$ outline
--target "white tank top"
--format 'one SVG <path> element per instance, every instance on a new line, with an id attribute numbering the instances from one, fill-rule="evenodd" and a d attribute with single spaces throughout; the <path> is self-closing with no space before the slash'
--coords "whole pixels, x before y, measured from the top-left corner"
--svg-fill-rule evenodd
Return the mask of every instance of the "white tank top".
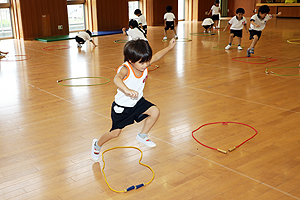
<path id="1" fill-rule="evenodd" d="M 138 96 L 138 97 L 133 99 L 133 98 L 130 97 L 125 95 L 120 89 L 117 89 L 117 93 L 115 96 L 115 101 L 118 105 L 126 107 L 134 107 L 137 102 L 143 97 L 143 91 L 147 77 L 148 77 L 148 68 L 145 69 L 140 77 L 137 77 L 133 70 L 131 64 L 128 62 L 126 62 L 118 68 L 117 72 L 118 74 L 122 67 L 126 67 L 128 71 L 128 73 L 126 77 L 123 80 L 124 83 L 129 89 L 137 91 L 139 95 Z"/>

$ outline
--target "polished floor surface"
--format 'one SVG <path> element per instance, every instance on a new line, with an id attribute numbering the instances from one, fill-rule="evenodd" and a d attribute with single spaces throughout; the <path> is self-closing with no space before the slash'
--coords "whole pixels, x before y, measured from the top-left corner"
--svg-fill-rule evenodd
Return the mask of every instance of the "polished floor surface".
<path id="1" fill-rule="evenodd" d="M 229 31 L 214 30 L 215 35 L 204 35 L 201 22 L 180 22 L 177 28 L 179 39 L 174 49 L 156 63 L 157 69 L 152 66 L 144 92 L 145 98 L 154 103 L 160 108 L 161 114 L 159 119 L 148 136 L 158 145 L 154 148 L 148 148 L 135 140 L 136 134 L 141 130 L 143 123 L 136 124 L 126 127 L 120 136 L 104 145 L 102 150 L 117 146 L 136 146 L 144 152 L 142 162 L 151 166 L 156 174 L 152 183 L 139 189 L 120 194 L 111 191 L 106 184 L 101 170 L 103 162 L 95 163 L 91 160 L 90 151 L 92 140 L 110 129 L 110 107 L 117 89 L 113 82 L 116 68 L 123 63 L 122 49 L 125 43 L 114 43 L 115 40 L 127 40 L 122 34 L 97 37 L 93 39 L 99 46 L 95 48 L 90 44 L 85 44 L 80 52 L 77 48 L 74 40 L 67 40 L 47 43 L 36 41 L 10 40 L 0 40 L 0 50 L 10 52 L 0 63 L 0 200 L 25 199 L 37 200 L 130 199 L 186 199 L 201 200 L 248 199 L 285 200 L 300 199 L 300 77 L 300 44 L 290 44 L 287 39 L 300 39 L 299 19 L 288 19 L 280 18 L 269 21 L 256 47 L 254 57 L 246 58 L 246 49 L 250 46 L 249 35 L 245 31 L 242 43 L 244 50 L 236 50 L 237 39 L 235 37 L 233 49 L 227 50 L 223 49 L 228 44 Z M 195 141 L 192 136 L 192 131 L 205 124 L 214 122 L 238 122 L 247 124 L 259 132 L 256 136 L 233 151 L 225 154 L 203 146 Z M 107 180 L 113 189 L 120 190 L 151 180 L 152 174 L 150 170 L 138 164 L 140 152 L 135 149 L 116 149 L 105 154 L 105 169 Z M 228 123 L 228 124 L 211 124 L 203 127 L 194 133 L 195 137 L 204 144 L 210 147 L 226 150 L 238 145 L 254 134 L 254 130 L 244 125 Z M 56 81 L 76 77 L 103 77 L 111 80 L 104 85 L 73 87 L 60 85 Z M 148 31 L 149 42 L 155 52 L 167 46 L 168 42 L 163 42 L 163 26 L 151 26 Z M 107 79 L 95 78 L 82 78 L 73 80 L 64 80 L 61 84 L 85 85 L 105 83 Z M 222 19 L 221 26 L 225 26 L 227 21 Z M 173 33 L 169 31 L 167 36 L 171 37 Z"/>

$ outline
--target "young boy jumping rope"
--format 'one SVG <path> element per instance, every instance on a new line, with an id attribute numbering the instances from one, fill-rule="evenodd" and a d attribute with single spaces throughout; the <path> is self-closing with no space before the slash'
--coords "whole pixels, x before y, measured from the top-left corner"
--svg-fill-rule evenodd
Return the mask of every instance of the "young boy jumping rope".
<path id="1" fill-rule="evenodd" d="M 132 40 L 126 43 L 123 50 L 124 58 L 124 62 L 118 69 L 117 73 L 114 78 L 114 82 L 118 88 L 115 96 L 115 100 L 112 104 L 111 109 L 112 127 L 109 132 L 104 133 L 99 140 L 94 139 L 92 145 L 91 155 L 94 161 L 98 161 L 100 156 L 100 148 L 108 141 L 119 136 L 123 128 L 135 122 L 133 121 L 140 122 L 144 119 L 144 125 L 141 132 L 136 135 L 136 140 L 150 147 L 154 147 L 157 145 L 149 139 L 147 135 L 150 130 L 156 122 L 159 116 L 160 111 L 155 105 L 148 101 L 143 96 L 143 91 L 148 74 L 148 66 L 161 58 L 175 46 L 175 40 L 174 38 L 169 42 L 169 46 L 158 52 L 152 57 L 152 50 L 147 41 L 140 39 L 136 40 Z"/>

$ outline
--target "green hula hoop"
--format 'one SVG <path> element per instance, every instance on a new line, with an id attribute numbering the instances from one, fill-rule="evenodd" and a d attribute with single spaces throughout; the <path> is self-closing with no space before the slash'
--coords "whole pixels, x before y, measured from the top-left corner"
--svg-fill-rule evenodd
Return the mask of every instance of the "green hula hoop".
<path id="1" fill-rule="evenodd" d="M 215 33 L 190 33 L 190 35 L 197 36 L 205 36 L 218 35 Z"/>
<path id="2" fill-rule="evenodd" d="M 221 45 L 217 45 L 217 46 L 211 48 L 220 49 L 224 49 L 226 45 L 225 43 L 224 47 L 219 47 L 224 45 L 222 43 Z M 232 48 L 230 49 L 237 49 L 237 45 L 233 44 L 232 46 L 236 46 Z M 240 46 L 244 48 L 244 46 L 242 45 Z"/>
<path id="3" fill-rule="evenodd" d="M 186 38 L 178 38 L 180 39 L 175 39 L 176 42 L 189 42 L 193 40 Z M 164 40 L 165 39 L 161 40 L 164 42 L 168 42 L 172 39 L 168 39 Z"/>
<path id="4" fill-rule="evenodd" d="M 110 79 L 102 77 L 77 77 L 75 78 L 69 78 L 58 80 L 57 81 L 58 84 L 63 86 L 74 87 L 90 86 L 102 85 L 106 84 L 110 82 Z M 103 79 L 107 80 L 107 82 L 96 84 L 80 85 L 74 85 L 62 84 L 61 82 L 69 80 L 80 79 L 87 79 L 90 78 L 96 78 Z"/>
<path id="5" fill-rule="evenodd" d="M 269 72 L 268 69 L 273 68 L 279 68 L 283 69 L 290 68 L 296 68 L 300 69 L 300 67 L 268 67 L 270 68 L 266 68 L 265 73 L 267 74 L 271 74 L 269 73 L 279 76 L 300 76 L 300 74 L 278 74 L 272 71 Z"/>
<path id="6" fill-rule="evenodd" d="M 127 40 L 117 39 L 119 40 L 115 40 L 114 43 L 127 43 L 129 41 Z"/>
<path id="7" fill-rule="evenodd" d="M 288 39 L 287 42 L 293 44 L 300 44 L 300 39 Z"/>

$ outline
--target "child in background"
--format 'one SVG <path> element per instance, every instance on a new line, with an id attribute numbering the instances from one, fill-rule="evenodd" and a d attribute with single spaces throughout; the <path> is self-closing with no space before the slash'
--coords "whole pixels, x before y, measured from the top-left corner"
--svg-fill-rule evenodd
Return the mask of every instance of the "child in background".
<path id="1" fill-rule="evenodd" d="M 87 40 L 91 42 L 95 47 L 97 46 L 94 42 L 91 37 L 92 37 L 92 33 L 88 30 L 84 31 L 79 32 L 75 38 L 75 39 L 77 43 L 77 47 L 80 48 L 82 47 L 82 43 L 83 45 Z"/>
<path id="2" fill-rule="evenodd" d="M 207 18 L 203 20 L 202 26 L 203 26 L 205 30 L 204 29 L 204 33 L 211 33 L 211 30 L 214 24 L 214 22 L 211 18 Z M 208 30 L 209 28 L 209 32 Z"/>
<path id="3" fill-rule="evenodd" d="M 155 105 L 143 98 L 143 91 L 148 75 L 148 66 L 157 61 L 161 58 L 175 46 L 175 39 L 172 39 L 167 47 L 158 52 L 152 57 L 152 50 L 147 41 L 139 39 L 137 40 L 132 40 L 126 43 L 123 50 L 124 58 L 124 63 L 118 68 L 117 73 L 114 78 L 114 82 L 118 88 L 115 96 L 115 100 L 112 104 L 111 109 L 112 127 L 109 132 L 104 133 L 99 140 L 94 139 L 92 145 L 91 155 L 94 161 L 98 161 L 100 156 L 100 148 L 108 141 L 119 136 L 123 128 L 134 123 L 134 121 L 138 122 L 145 121 L 141 132 L 136 135 L 136 140 L 150 147 L 154 147 L 157 145 L 149 139 L 147 135 L 150 130 L 156 122 L 159 116 L 160 111 Z"/>
<path id="4" fill-rule="evenodd" d="M 219 19 L 221 16 L 221 12 L 220 14 L 221 9 L 220 7 L 219 0 L 216 0 L 214 5 L 212 6 L 210 11 L 208 13 L 209 16 L 212 12 L 212 19 L 214 22 L 215 28 L 220 28 L 218 22 L 219 24 Z"/>
<path id="5" fill-rule="evenodd" d="M 266 24 L 268 20 L 272 19 L 274 17 L 281 15 L 281 11 L 277 14 L 267 14 L 271 11 L 270 10 L 269 6 L 265 5 L 262 5 L 258 10 L 258 14 L 253 15 L 250 20 L 250 30 L 249 28 L 250 36 L 250 40 L 254 39 L 253 40 L 250 46 L 247 50 L 247 57 L 250 57 L 250 54 L 254 54 L 254 48 L 261 36 L 262 31 L 265 27 Z"/>
<path id="6" fill-rule="evenodd" d="M 241 41 L 243 29 L 243 26 L 248 34 L 247 25 L 247 21 L 245 17 L 243 17 L 245 10 L 242 8 L 238 8 L 236 11 L 236 16 L 231 19 L 226 26 L 223 31 L 225 32 L 227 28 L 227 27 L 231 25 L 230 29 L 229 44 L 224 48 L 227 50 L 231 48 L 233 39 L 236 36 L 238 39 L 238 50 L 242 50 L 243 49 L 241 46 Z"/>
<path id="7" fill-rule="evenodd" d="M 146 39 L 146 35 L 144 31 L 145 30 L 142 30 L 139 26 L 137 21 L 133 19 L 132 18 L 129 22 L 129 28 L 127 32 L 126 29 L 127 28 L 122 28 L 123 34 L 124 35 L 125 35 L 129 36 L 129 40 L 135 40 L 139 39 L 148 40 Z"/>
<path id="8" fill-rule="evenodd" d="M 163 39 L 163 40 L 167 40 L 167 30 L 171 29 L 171 31 L 172 29 L 175 35 L 175 39 L 178 39 L 178 37 L 176 33 L 175 27 L 176 23 L 175 21 L 176 17 L 175 16 L 171 11 L 172 11 L 172 7 L 171 6 L 167 6 L 166 9 L 167 13 L 165 13 L 164 18 L 164 23 L 165 21 L 164 26 L 165 26 L 164 31 L 164 35 L 165 35 Z"/>
<path id="9" fill-rule="evenodd" d="M 143 30 L 144 30 L 146 36 L 147 34 L 147 24 L 145 16 L 143 15 L 142 14 L 140 9 L 136 9 L 134 12 L 135 15 L 138 16 L 138 23 Z"/>

